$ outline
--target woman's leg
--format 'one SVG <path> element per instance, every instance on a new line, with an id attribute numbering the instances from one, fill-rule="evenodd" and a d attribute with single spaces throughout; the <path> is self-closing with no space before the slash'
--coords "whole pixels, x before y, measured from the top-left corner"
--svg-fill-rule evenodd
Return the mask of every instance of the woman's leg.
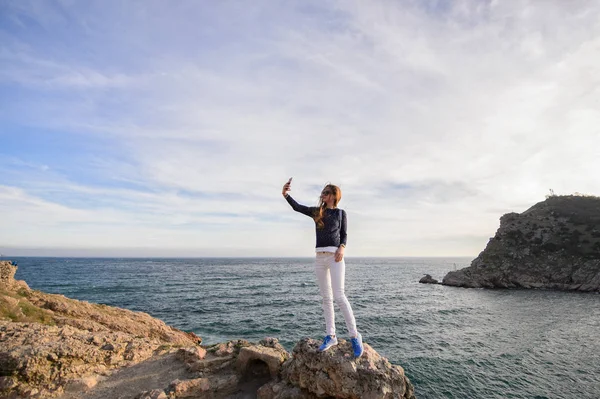
<path id="1" fill-rule="evenodd" d="M 345 284 L 345 260 L 343 259 L 339 262 L 335 262 L 335 258 L 332 256 L 330 269 L 331 271 L 331 284 L 333 291 L 333 295 L 338 306 L 342 310 L 348 331 L 351 337 L 356 337 L 358 334 L 355 318 L 350 304 L 345 294 L 344 286 Z"/>
<path id="2" fill-rule="evenodd" d="M 333 336 L 335 335 L 335 326 L 332 289 L 330 273 L 330 263 L 328 260 L 330 254 L 317 254 L 316 258 L 315 267 L 316 274 L 320 292 L 322 299 L 322 307 L 324 312 L 326 327 L 326 334 Z"/>

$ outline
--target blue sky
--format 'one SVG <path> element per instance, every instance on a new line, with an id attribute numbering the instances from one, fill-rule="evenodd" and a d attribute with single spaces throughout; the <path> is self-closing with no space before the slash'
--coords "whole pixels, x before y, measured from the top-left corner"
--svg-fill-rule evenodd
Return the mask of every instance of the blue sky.
<path id="1" fill-rule="evenodd" d="M 0 9 L 0 250 L 4 254 L 140 256 L 311 256 L 315 239 L 311 220 L 292 211 L 279 193 L 288 177 L 294 176 L 292 194 L 300 203 L 315 205 L 322 185 L 329 181 L 343 188 L 342 206 L 349 214 L 348 256 L 476 256 L 495 233 L 502 213 L 523 211 L 550 192 L 599 194 L 600 135 L 600 4 L 596 1 L 259 1 L 49 1 L 1 0 Z"/>

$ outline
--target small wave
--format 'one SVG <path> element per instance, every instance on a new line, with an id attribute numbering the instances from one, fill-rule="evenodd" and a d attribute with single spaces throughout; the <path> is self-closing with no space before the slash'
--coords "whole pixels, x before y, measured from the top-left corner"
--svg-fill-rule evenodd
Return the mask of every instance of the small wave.
<path id="1" fill-rule="evenodd" d="M 468 313 L 469 312 L 465 309 L 442 309 L 437 312 L 438 313 L 444 315 L 448 315 L 464 313 Z"/>

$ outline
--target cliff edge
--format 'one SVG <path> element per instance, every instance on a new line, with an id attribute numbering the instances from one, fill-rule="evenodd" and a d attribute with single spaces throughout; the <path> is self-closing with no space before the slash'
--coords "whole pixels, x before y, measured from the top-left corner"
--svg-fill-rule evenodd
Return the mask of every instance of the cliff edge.
<path id="1" fill-rule="evenodd" d="M 30 289 L 24 281 L 15 281 L 14 277 L 17 267 L 8 261 L 0 261 L 0 397 L 36 397 L 55 396 L 69 389 L 74 390 L 95 384 L 98 377 L 106 375 L 112 370 L 137 364 L 151 357 L 159 351 L 182 346 L 198 345 L 202 340 L 193 334 L 180 331 L 144 313 L 70 299 L 62 295 L 49 294 Z"/>
<path id="2" fill-rule="evenodd" d="M 600 197 L 582 196 L 552 196 L 521 213 L 507 213 L 500 218 L 500 227 L 482 252 L 474 259 L 469 267 L 447 273 L 442 282 L 444 285 L 474 288 L 537 288 L 594 292 L 600 292 Z"/>

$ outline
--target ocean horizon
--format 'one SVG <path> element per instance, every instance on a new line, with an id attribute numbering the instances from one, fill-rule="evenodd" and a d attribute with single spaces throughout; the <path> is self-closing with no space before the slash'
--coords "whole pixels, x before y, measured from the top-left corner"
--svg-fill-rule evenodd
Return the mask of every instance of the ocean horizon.
<path id="1" fill-rule="evenodd" d="M 600 297 L 597 293 L 582 293 L 536 290 L 483 290 L 419 284 L 418 280 L 426 273 L 440 280 L 449 271 L 469 266 L 472 257 L 347 257 L 346 293 L 355 313 L 358 328 L 367 343 L 393 363 L 403 366 L 419 398 L 597 398 L 600 391 Z M 324 332 L 324 323 L 313 265 L 314 257 L 190 257 L 174 258 L 152 257 L 5 257 L 18 263 L 16 279 L 25 280 L 31 288 L 76 299 L 145 312 L 172 326 L 202 336 L 204 345 L 235 339 L 245 339 L 255 342 L 267 336 L 277 337 L 288 352 L 303 337 L 322 339 Z M 346 339 L 345 323 L 336 305 L 337 335 Z"/>

